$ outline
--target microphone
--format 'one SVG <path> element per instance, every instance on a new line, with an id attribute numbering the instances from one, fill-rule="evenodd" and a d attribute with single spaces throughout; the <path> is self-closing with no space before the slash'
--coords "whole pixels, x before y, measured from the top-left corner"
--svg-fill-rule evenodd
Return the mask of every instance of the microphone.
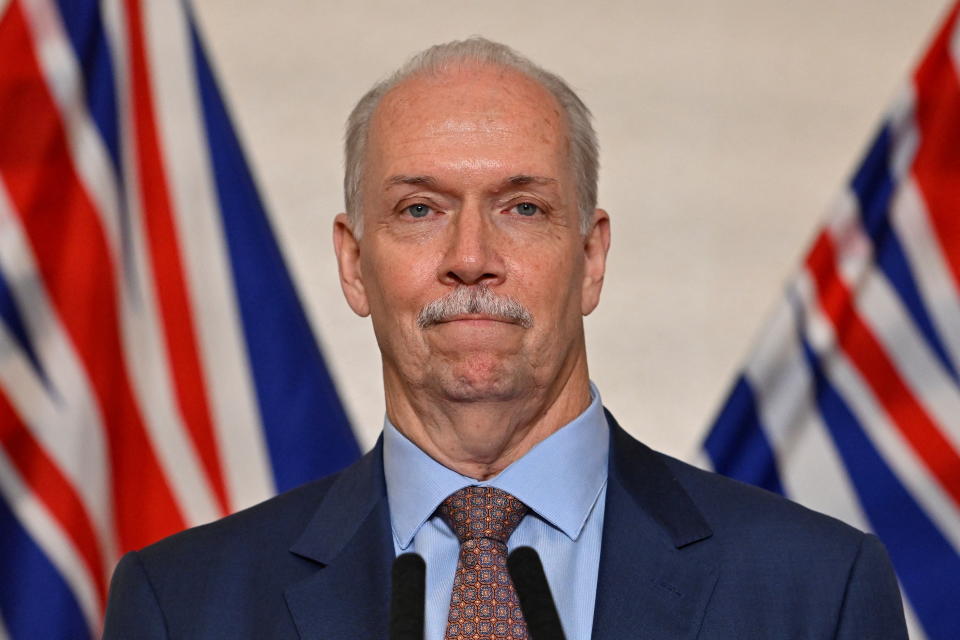
<path id="1" fill-rule="evenodd" d="M 510 575 L 514 583 L 531 640 L 566 640 L 559 617 L 539 556 L 532 547 L 519 547 L 509 554 L 507 563 Z"/>
<path id="2" fill-rule="evenodd" d="M 390 640 L 424 640 L 425 569 L 425 563 L 422 557 L 415 553 L 406 553 L 397 557 L 393 563 L 390 623 Z"/>

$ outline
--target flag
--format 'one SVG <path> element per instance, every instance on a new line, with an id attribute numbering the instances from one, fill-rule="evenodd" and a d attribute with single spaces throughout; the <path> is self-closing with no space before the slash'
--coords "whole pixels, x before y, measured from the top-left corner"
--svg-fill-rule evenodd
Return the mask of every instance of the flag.
<path id="1" fill-rule="evenodd" d="M 110 573 L 119 556 L 184 528 L 203 523 L 340 468 L 356 458 L 359 450 L 306 318 L 239 145 L 187 5 L 175 1 L 112 0 L 11 0 L 0 18 L 0 638 L 76 638 L 99 636 Z"/>
<path id="2" fill-rule="evenodd" d="M 960 4 L 955 4 L 912 76 L 883 121 L 860 166 L 855 171 L 755 345 L 705 441 L 704 451 L 717 472 L 764 487 L 878 535 L 887 547 L 900 581 L 912 638 L 955 639 L 960 629 L 960 130 Z"/>

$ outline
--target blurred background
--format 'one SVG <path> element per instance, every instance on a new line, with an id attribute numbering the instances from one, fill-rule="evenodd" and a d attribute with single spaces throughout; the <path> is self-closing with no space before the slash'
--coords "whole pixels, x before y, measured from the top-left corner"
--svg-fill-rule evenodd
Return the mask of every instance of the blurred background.
<path id="1" fill-rule="evenodd" d="M 379 358 L 369 321 L 353 316 L 340 294 L 330 239 L 333 215 L 342 210 L 342 126 L 352 105 L 370 85 L 417 51 L 435 43 L 479 34 L 508 44 L 567 79 L 593 111 L 601 145 L 600 204 L 612 214 L 613 243 L 603 300 L 586 324 L 591 371 L 606 404 L 628 430 L 657 449 L 690 460 L 724 397 L 756 334 L 893 98 L 901 87 L 947 5 L 943 0 L 809 0 L 803 3 L 767 0 L 551 2 L 464 1 L 357 2 L 194 0 L 195 13 L 246 150 L 324 353 L 364 449 L 376 440 L 383 413 Z"/>
<path id="2" fill-rule="evenodd" d="M 412 54 L 435 43 L 477 34 L 507 43 L 568 80 L 593 110 L 601 144 L 600 203 L 612 216 L 613 242 L 602 305 L 586 322 L 591 371 L 607 405 L 629 431 L 655 448 L 692 461 L 724 399 L 730 398 L 707 443 L 713 468 L 875 533 L 885 542 L 902 585 L 911 637 L 947 640 L 960 626 L 960 327 L 957 139 L 960 135 L 960 0 L 914 0 L 784 0 L 549 2 L 363 2 L 179 0 L 0 0 L 0 639 L 100 637 L 109 577 L 122 553 L 244 507 L 347 465 L 364 449 L 377 438 L 384 412 L 379 355 L 368 320 L 355 317 L 342 299 L 331 244 L 332 217 L 342 210 L 342 126 L 355 100 Z M 838 213 L 774 323 L 767 320 L 831 208 Z M 264 213 L 213 80 L 221 86 L 267 208 Z M 895 99 L 899 104 L 852 189 L 845 186 Z M 762 326 L 766 344 L 729 393 Z M 941 22 L 941 33 L 913 83 L 909 75 Z M 328 366 L 312 347 L 313 324 Z"/>

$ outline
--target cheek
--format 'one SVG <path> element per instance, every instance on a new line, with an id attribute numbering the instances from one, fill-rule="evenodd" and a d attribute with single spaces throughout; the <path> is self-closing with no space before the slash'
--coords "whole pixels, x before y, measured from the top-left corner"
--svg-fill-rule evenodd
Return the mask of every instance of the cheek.
<path id="1" fill-rule="evenodd" d="M 530 305 L 530 311 L 545 313 L 553 318 L 566 315 L 569 306 L 579 302 L 583 269 L 582 260 L 578 261 L 571 257 L 571 251 L 564 247 L 538 251 L 528 251 L 512 262 L 512 279 L 516 285 L 510 288 L 522 297 L 521 302 Z"/>
<path id="2" fill-rule="evenodd" d="M 363 272 L 365 276 L 365 283 L 373 312 L 385 312 L 393 316 L 402 316 L 409 312 L 416 313 L 427 300 L 431 286 L 436 282 L 435 267 L 430 255 L 424 252 L 402 251 L 385 252 L 381 251 L 376 254 L 376 258 L 363 261 Z"/>

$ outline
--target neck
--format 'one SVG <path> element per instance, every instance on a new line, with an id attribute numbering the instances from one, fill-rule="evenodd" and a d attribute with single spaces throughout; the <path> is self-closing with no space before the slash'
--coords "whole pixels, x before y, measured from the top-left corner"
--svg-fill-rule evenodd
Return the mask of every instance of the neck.
<path id="1" fill-rule="evenodd" d="M 451 400 L 441 392 L 424 387 L 413 388 L 405 384 L 397 377 L 385 374 L 385 382 L 387 415 L 393 425 L 422 450 L 443 465 L 465 476 L 482 481 L 495 476 L 537 444 L 580 415 L 590 404 L 589 378 L 584 357 L 579 359 L 566 374 L 557 377 L 553 384 L 525 390 L 506 399 L 459 401 Z"/>

